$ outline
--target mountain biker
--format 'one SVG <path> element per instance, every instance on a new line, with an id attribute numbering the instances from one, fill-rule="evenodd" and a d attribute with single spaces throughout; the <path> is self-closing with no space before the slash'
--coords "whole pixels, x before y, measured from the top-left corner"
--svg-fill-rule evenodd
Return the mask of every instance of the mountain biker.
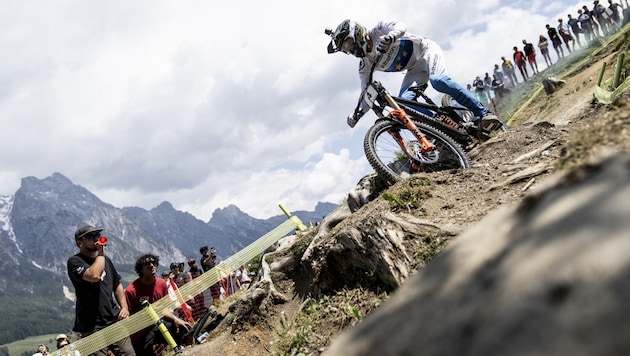
<path id="1" fill-rule="evenodd" d="M 399 22 L 379 22 L 373 29 L 368 32 L 367 28 L 355 21 L 347 19 L 338 25 L 336 29 L 331 35 L 332 39 L 328 46 L 328 53 L 342 52 L 360 58 L 359 75 L 362 91 L 367 88 L 371 69 L 377 57 L 377 52 L 383 54 L 374 70 L 389 72 L 407 71 L 401 84 L 399 97 L 410 100 L 415 99 L 415 94 L 408 90 L 413 84 L 420 85 L 430 82 L 432 86 L 436 91 L 450 95 L 460 104 L 472 111 L 475 116 L 474 123 L 489 131 L 500 128 L 503 124 L 496 116 L 490 112 L 468 91 L 449 77 L 446 71 L 442 50 L 438 44 L 431 40 L 407 32 L 405 25 Z M 350 115 L 347 120 L 349 126 L 354 127 L 360 118 Z M 365 111 L 367 104 L 363 103 L 361 109 Z"/>

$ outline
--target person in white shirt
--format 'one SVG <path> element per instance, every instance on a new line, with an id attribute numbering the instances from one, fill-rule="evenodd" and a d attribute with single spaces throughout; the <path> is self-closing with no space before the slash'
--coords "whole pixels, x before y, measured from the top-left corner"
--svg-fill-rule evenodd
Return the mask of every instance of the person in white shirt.
<path id="1" fill-rule="evenodd" d="M 236 278 L 238 281 L 240 285 L 240 289 L 243 290 L 248 288 L 251 283 L 251 279 L 248 274 L 248 272 L 244 265 L 242 265 L 235 271 Z"/>

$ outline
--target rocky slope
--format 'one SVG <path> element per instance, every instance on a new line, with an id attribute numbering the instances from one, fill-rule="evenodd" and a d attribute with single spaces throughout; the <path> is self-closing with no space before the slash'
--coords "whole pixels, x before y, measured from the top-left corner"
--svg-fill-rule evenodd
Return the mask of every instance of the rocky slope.
<path id="1" fill-rule="evenodd" d="M 452 256 L 457 240 L 472 229 L 483 231 L 485 235 L 496 233 L 501 221 L 496 218 L 497 210 L 516 209 L 536 191 L 544 188 L 551 176 L 573 172 L 579 175 L 585 163 L 608 152 L 630 152 L 630 113 L 627 95 L 623 95 L 612 105 L 593 104 L 592 100 L 593 90 L 603 64 L 607 67 L 604 77 L 612 76 L 620 49 L 626 46 L 623 36 L 618 36 L 610 42 L 573 54 L 554 70 L 547 70 L 512 95 L 519 110 L 511 111 L 510 130 L 493 138 L 473 152 L 473 168 L 462 171 L 417 175 L 392 187 L 333 228 L 324 239 L 334 239 L 346 231 L 372 224 L 374 230 L 385 215 L 394 214 L 401 219 L 434 226 L 435 231 L 414 238 L 404 237 L 404 250 L 424 282 L 419 282 L 413 274 L 404 283 L 402 289 L 415 291 L 406 282 L 423 283 L 436 288 L 445 286 L 439 282 L 467 274 L 454 271 L 473 267 Z M 183 355 L 319 354 L 328 351 L 332 354 L 345 353 L 347 345 L 361 343 L 360 335 L 351 332 L 359 324 L 364 335 L 369 335 L 370 327 L 393 315 L 395 307 L 388 307 L 389 303 L 399 306 L 398 291 L 392 292 L 366 271 L 360 271 L 344 279 L 358 282 L 319 294 L 305 294 L 300 287 L 306 284 L 318 284 L 316 280 L 304 280 L 304 266 L 298 266 L 275 276 L 276 287 L 288 297 L 288 302 L 280 304 L 266 303 L 261 317 L 248 319 L 232 315 L 233 322 L 224 324 L 213 332 L 206 343 L 185 349 Z M 396 319 L 400 328 L 408 327 L 418 333 L 446 321 L 460 319 L 465 323 L 467 319 L 457 315 L 467 310 L 455 303 L 425 323 L 419 319 Z M 538 83 L 545 75 L 556 75 L 567 81 L 564 87 L 551 95 L 546 95 Z M 497 250 L 481 240 L 468 239 L 470 248 L 461 253 L 483 255 Z M 483 298 L 483 294 L 466 293 L 465 289 L 453 289 L 452 299 Z M 433 334 L 436 338 L 426 343 L 447 345 L 454 340 L 447 334 Z M 457 329 L 467 334 L 469 346 L 475 342 L 476 325 Z M 485 279 L 480 280 L 474 275 L 468 275 L 470 285 L 482 289 Z M 565 298 L 567 289 L 559 288 L 550 297 Z M 387 349 L 387 343 L 381 339 L 382 348 L 373 348 L 374 355 Z M 218 306 L 227 313 L 231 299 Z M 343 331 L 350 332 L 341 339 L 340 344 L 334 342 Z M 427 265 L 433 269 L 431 276 L 424 273 Z M 505 333 L 507 337 L 518 332 L 517 328 Z M 312 239 L 316 231 L 301 237 Z M 431 290 L 422 289 L 426 295 L 431 295 Z M 395 312 L 405 317 L 404 309 Z M 415 341 L 407 334 L 405 341 Z M 429 260 L 436 254 L 435 264 Z M 425 349 L 418 344 L 414 350 Z M 521 316 L 526 324 L 526 313 Z M 507 304 L 502 308 L 514 307 Z"/>

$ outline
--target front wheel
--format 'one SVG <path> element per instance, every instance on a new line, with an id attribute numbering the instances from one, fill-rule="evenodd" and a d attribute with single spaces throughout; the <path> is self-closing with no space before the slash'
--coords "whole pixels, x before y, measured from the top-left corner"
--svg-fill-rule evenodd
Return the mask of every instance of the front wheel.
<path id="1" fill-rule="evenodd" d="M 429 172 L 470 167 L 470 159 L 460 145 L 443 132 L 429 125 L 414 120 L 415 124 L 426 137 L 435 147 L 434 151 L 426 153 L 420 152 L 421 145 L 411 131 L 398 122 L 389 120 L 379 120 L 367 132 L 364 141 L 364 151 L 369 162 L 379 176 L 392 183 L 401 179 L 403 175 L 419 172 Z M 416 159 L 425 160 L 428 154 L 434 161 L 437 156 L 437 161 L 430 164 L 426 163 L 421 165 L 419 169 L 412 168 L 412 161 L 388 132 L 389 130 L 398 132 L 407 143 L 410 149 L 414 154 Z"/>

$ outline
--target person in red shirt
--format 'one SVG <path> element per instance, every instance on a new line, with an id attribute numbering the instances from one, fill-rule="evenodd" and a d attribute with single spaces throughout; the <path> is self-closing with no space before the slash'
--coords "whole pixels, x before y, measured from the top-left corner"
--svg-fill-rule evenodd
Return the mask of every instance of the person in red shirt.
<path id="1" fill-rule="evenodd" d="M 538 74 L 539 72 L 537 65 L 535 48 L 533 44 L 524 39 L 523 40 L 524 47 L 523 50 L 528 61 L 534 74 Z"/>
<path id="2" fill-rule="evenodd" d="M 125 290 L 126 297 L 130 313 L 133 314 L 143 309 L 142 303 L 145 299 L 150 303 L 154 303 L 163 297 L 168 295 L 168 287 L 166 281 L 160 277 L 156 277 L 157 269 L 159 262 L 159 257 L 151 254 L 145 254 L 138 258 L 135 264 L 135 270 L 139 277 L 127 286 Z M 156 326 L 152 325 L 131 335 L 131 339 L 136 355 L 153 355 L 153 345 L 165 343 L 163 336 Z M 165 325 L 175 340 L 180 343 L 191 328 L 190 323 L 177 317 L 174 313 L 169 311 L 165 315 L 163 319 Z"/>
<path id="3" fill-rule="evenodd" d="M 526 62 L 526 58 L 525 54 L 521 51 L 516 47 L 517 46 L 513 47 L 514 52 L 513 57 L 514 61 L 518 68 L 525 82 L 528 80 L 529 76 L 527 71 Z"/>

